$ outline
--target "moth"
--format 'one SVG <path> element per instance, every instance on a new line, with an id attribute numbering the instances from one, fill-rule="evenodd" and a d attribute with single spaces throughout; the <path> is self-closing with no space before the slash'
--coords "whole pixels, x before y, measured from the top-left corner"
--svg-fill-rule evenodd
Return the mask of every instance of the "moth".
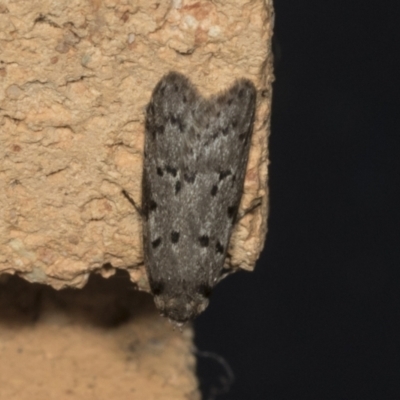
<path id="1" fill-rule="evenodd" d="M 179 324 L 194 318 L 206 309 L 212 289 L 221 278 L 230 238 L 237 216 L 242 194 L 254 121 L 256 98 L 256 88 L 250 80 L 240 78 L 226 91 L 207 99 L 203 98 L 187 78 L 180 73 L 170 72 L 161 79 L 153 90 L 151 99 L 146 109 L 144 159 L 142 186 L 142 209 L 144 220 L 144 258 L 150 285 L 156 306 L 162 315 Z"/>

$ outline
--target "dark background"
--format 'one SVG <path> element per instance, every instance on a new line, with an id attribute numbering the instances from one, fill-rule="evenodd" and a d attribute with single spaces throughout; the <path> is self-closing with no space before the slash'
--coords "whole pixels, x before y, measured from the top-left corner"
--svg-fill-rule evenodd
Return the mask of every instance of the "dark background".
<path id="1" fill-rule="evenodd" d="M 254 273 L 238 273 L 224 280 L 215 290 L 209 309 L 195 321 L 197 347 L 225 358 L 235 374 L 235 381 L 228 394 L 219 396 L 217 400 L 346 399 L 400 399 L 400 362 L 399 207 L 398 194 L 400 183 L 399 153 L 400 43 L 400 1 L 308 0 L 275 0 L 276 19 L 274 44 L 276 81 L 274 85 L 270 147 L 270 213 L 266 246 Z M 211 387 L 220 385 L 219 380 L 225 373 L 219 365 L 202 357 L 199 362 L 199 371 L 205 400 Z"/>

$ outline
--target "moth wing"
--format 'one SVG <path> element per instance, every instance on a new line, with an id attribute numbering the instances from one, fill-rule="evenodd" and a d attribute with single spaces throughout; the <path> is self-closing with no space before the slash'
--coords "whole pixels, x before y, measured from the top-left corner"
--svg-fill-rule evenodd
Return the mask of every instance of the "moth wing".
<path id="1" fill-rule="evenodd" d="M 176 254 L 172 250 L 172 237 L 176 238 L 180 231 L 179 226 L 184 215 L 181 211 L 184 207 L 182 194 L 183 182 L 183 165 L 188 164 L 191 157 L 188 147 L 192 147 L 191 142 L 196 142 L 195 127 L 195 111 L 198 107 L 200 96 L 194 87 L 186 77 L 176 72 L 171 72 L 162 78 L 153 91 L 152 97 L 146 111 L 146 125 L 144 169 L 143 173 L 142 202 L 145 219 L 144 234 L 144 251 L 151 282 L 165 281 L 167 275 L 177 277 L 182 271 L 180 265 L 184 260 L 179 263 L 175 262 Z"/>
<path id="2" fill-rule="evenodd" d="M 204 100 L 198 110 L 198 124 L 201 128 L 200 142 L 198 146 L 199 153 L 195 159 L 197 175 L 193 190 L 196 198 L 191 200 L 197 209 L 192 212 L 200 217 L 197 223 L 197 237 L 193 237 L 193 241 L 201 246 L 208 239 L 207 251 L 203 251 L 198 262 L 198 275 L 203 276 L 202 281 L 207 282 L 212 287 L 218 279 L 222 271 L 230 238 L 242 197 L 244 180 L 247 166 L 255 113 L 256 90 L 252 82 L 245 79 L 238 81 L 227 91 L 208 100 Z"/>

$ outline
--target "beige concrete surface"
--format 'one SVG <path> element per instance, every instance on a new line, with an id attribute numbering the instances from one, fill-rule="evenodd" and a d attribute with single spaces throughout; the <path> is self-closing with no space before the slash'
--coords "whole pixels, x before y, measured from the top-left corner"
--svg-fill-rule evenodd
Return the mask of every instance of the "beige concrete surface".
<path id="1" fill-rule="evenodd" d="M 187 325 L 182 332 L 174 330 L 170 323 L 158 315 L 150 295 L 135 291 L 127 273 L 119 273 L 108 280 L 98 276 L 92 277 L 84 288 L 79 290 L 70 289 L 58 291 L 43 285 L 30 284 L 18 277 L 3 276 L 0 291 L 0 400 L 81 400 L 105 400 L 122 399 L 143 400 L 162 399 L 191 400 L 200 399 L 195 374 L 195 358 L 192 352 L 192 329 Z"/>

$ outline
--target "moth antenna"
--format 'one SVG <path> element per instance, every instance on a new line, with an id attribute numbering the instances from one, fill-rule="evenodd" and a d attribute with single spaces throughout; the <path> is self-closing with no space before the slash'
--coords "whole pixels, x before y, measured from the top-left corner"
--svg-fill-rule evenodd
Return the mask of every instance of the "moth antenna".
<path id="1" fill-rule="evenodd" d="M 126 190 L 124 189 L 123 188 L 122 193 L 126 199 L 130 202 L 133 207 L 134 207 L 141 217 L 143 217 L 143 211 L 135 202 L 130 196 Z"/>
<path id="2" fill-rule="evenodd" d="M 227 361 L 220 355 L 213 352 L 195 350 L 195 354 L 200 358 L 208 358 L 213 360 L 219 364 L 223 369 L 226 375 L 224 376 L 219 376 L 219 381 L 221 385 L 220 387 L 212 386 L 208 395 L 207 400 L 212 400 L 216 399 L 218 395 L 229 393 L 231 387 L 235 381 L 235 377 L 231 367 Z"/>

